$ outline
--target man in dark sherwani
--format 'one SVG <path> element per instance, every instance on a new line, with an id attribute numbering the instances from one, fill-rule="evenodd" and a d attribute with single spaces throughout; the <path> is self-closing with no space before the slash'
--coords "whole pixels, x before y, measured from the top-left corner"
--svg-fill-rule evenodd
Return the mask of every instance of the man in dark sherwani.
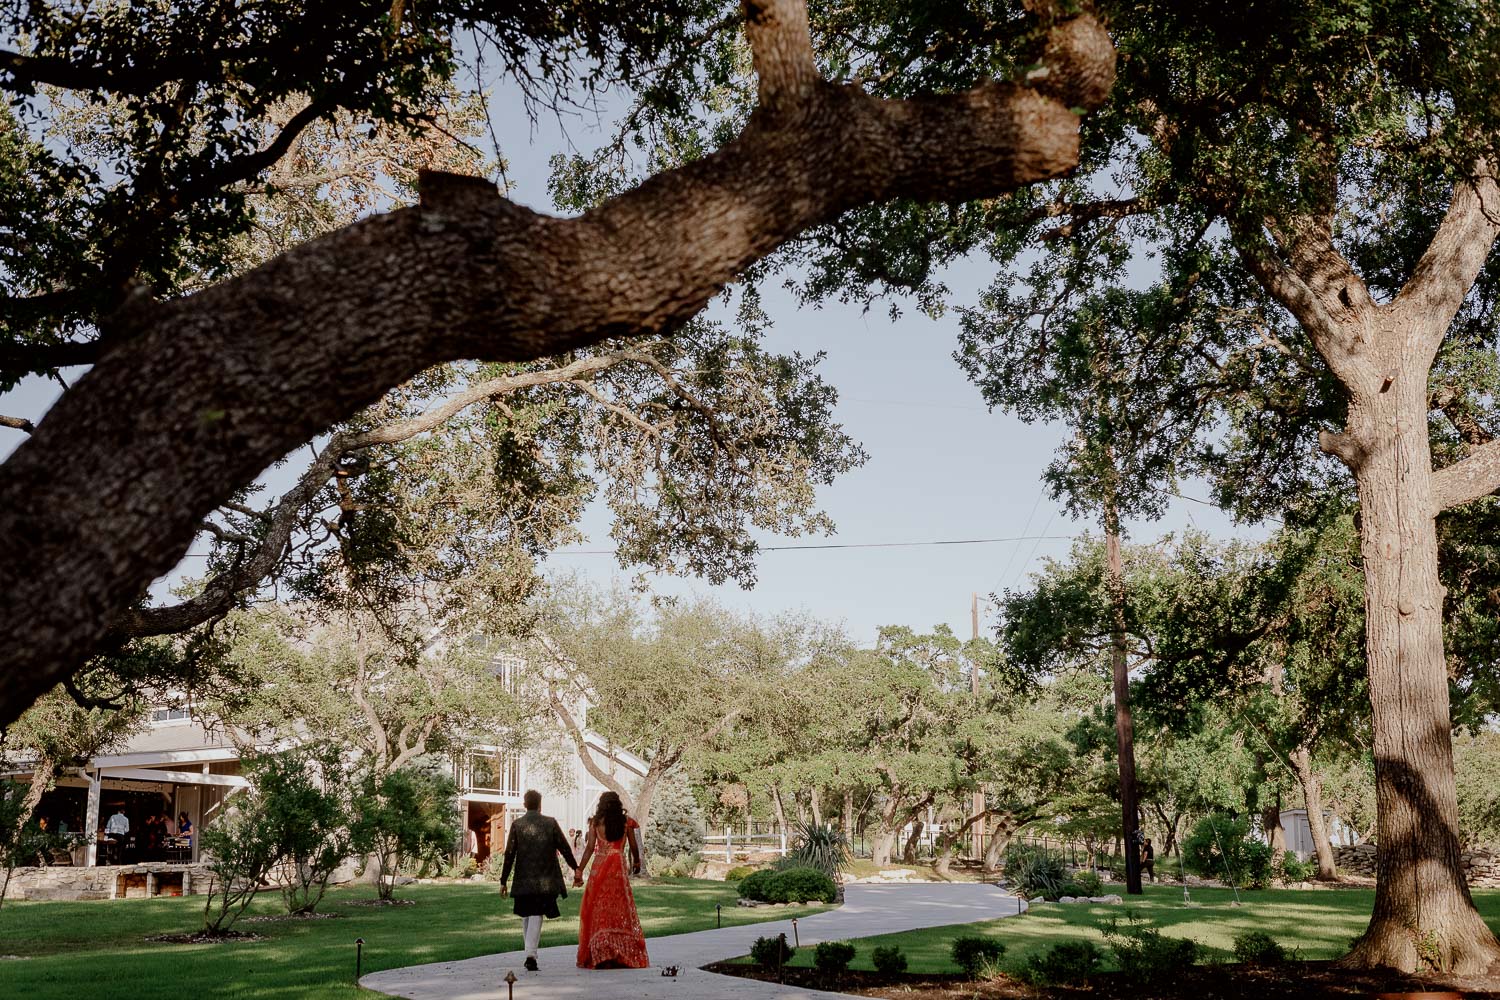
<path id="1" fill-rule="evenodd" d="M 509 894 L 514 900 L 514 913 L 522 918 L 527 971 L 538 971 L 537 956 L 543 919 L 559 917 L 558 898 L 566 896 L 566 888 L 557 859 L 559 854 L 574 872 L 578 867 L 572 850 L 556 819 L 540 814 L 541 794 L 529 789 L 522 798 L 527 812 L 512 824 L 507 840 L 501 880 L 502 897 L 507 894 L 507 884 L 514 868 L 515 879 Z"/>

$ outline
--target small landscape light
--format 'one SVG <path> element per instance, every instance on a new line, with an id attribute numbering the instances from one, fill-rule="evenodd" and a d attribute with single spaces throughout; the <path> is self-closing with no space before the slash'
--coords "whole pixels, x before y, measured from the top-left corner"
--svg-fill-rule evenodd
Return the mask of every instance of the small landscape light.
<path id="1" fill-rule="evenodd" d="M 356 938 L 356 986 L 361 977 L 362 969 L 362 947 L 364 943 L 363 938 Z"/>
<path id="2" fill-rule="evenodd" d="M 793 930 L 794 940 L 794 947 L 800 947 L 800 937 L 798 929 L 798 918 L 792 918 L 791 922 Z"/>
<path id="3" fill-rule="evenodd" d="M 716 903 L 716 928 L 722 928 L 722 903 Z"/>
<path id="4" fill-rule="evenodd" d="M 514 994 L 514 985 L 518 980 L 513 970 L 508 970 L 504 980 L 508 988 L 508 997 L 513 998 Z"/>

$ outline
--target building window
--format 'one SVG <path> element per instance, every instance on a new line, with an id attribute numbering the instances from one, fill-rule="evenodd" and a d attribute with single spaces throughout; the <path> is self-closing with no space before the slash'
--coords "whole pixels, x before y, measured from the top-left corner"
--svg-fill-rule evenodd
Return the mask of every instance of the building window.
<path id="1" fill-rule="evenodd" d="M 520 760 L 517 754 L 507 754 L 497 751 L 470 751 L 467 756 L 467 780 L 465 784 L 465 791 L 518 796 L 521 790 Z"/>
<path id="2" fill-rule="evenodd" d="M 502 653 L 493 657 L 490 662 L 492 675 L 500 678 L 505 689 L 512 693 L 519 692 L 521 673 L 526 661 L 521 657 L 511 653 Z"/>
<path id="3" fill-rule="evenodd" d="M 162 724 L 171 722 L 188 720 L 190 716 L 189 710 L 183 708 L 164 707 L 151 710 L 149 721 L 153 724 Z"/>

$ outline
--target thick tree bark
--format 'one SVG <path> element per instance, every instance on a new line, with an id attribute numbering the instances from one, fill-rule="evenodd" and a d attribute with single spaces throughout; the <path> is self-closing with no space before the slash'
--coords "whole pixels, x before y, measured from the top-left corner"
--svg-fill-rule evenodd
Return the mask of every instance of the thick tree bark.
<path id="1" fill-rule="evenodd" d="M 842 825 L 845 838 L 852 845 L 855 833 L 854 826 L 854 790 L 850 788 L 844 791 L 842 801 Z"/>
<path id="2" fill-rule="evenodd" d="M 1406 284 L 1392 302 L 1379 305 L 1333 243 L 1332 206 L 1322 216 L 1266 221 L 1275 249 L 1240 220 L 1231 220 L 1240 256 L 1266 289 L 1294 314 L 1348 395 L 1345 431 L 1320 434 L 1320 446 L 1352 469 L 1358 488 L 1366 601 L 1366 656 L 1373 716 L 1379 856 L 1375 907 L 1368 928 L 1342 962 L 1353 967 L 1388 966 L 1406 970 L 1431 966 L 1458 973 L 1482 972 L 1500 960 L 1500 943 L 1475 911 L 1461 867 L 1447 674 L 1442 635 L 1443 590 L 1439 582 L 1434 516 L 1438 511 L 1500 488 L 1500 449 L 1481 448 L 1462 461 L 1434 473 L 1430 451 L 1428 382 L 1434 357 L 1500 233 L 1494 209 L 1500 194 L 1489 166 L 1480 162 L 1470 178 L 1455 183 L 1448 211 Z"/>
<path id="3" fill-rule="evenodd" d="M 1299 747 L 1290 758 L 1302 791 L 1307 812 L 1310 833 L 1313 840 L 1318 867 L 1317 878 L 1322 881 L 1337 881 L 1337 875 L 1332 844 L 1324 814 L 1321 781 L 1313 768 L 1310 751 L 1305 747 Z"/>
<path id="4" fill-rule="evenodd" d="M 1362 559 L 1366 580 L 1366 644 L 1373 715 L 1378 829 L 1377 895 L 1370 926 L 1346 959 L 1353 965 L 1379 964 L 1408 969 L 1430 965 L 1446 971 L 1477 972 L 1500 960 L 1500 946 L 1473 906 L 1462 868 L 1452 746 L 1448 678 L 1442 635 L 1443 590 L 1439 582 L 1428 425 L 1427 374 L 1432 357 L 1408 349 L 1392 359 L 1385 375 L 1395 375 L 1385 390 L 1355 395 L 1349 413 L 1349 435 L 1357 450 L 1356 476 L 1360 498 Z M 1410 331 L 1390 330 L 1391 340 Z"/>
<path id="5" fill-rule="evenodd" d="M 878 867 L 885 867 L 890 865 L 892 856 L 899 831 L 888 830 L 882 827 L 876 833 L 872 842 L 872 863 Z"/>
<path id="6" fill-rule="evenodd" d="M 0 470 L 0 586 L 9 607 L 0 632 L 7 663 L 0 677 L 0 725 L 8 722 L 97 650 L 114 621 L 180 560 L 207 515 L 273 462 L 429 366 L 455 359 L 526 360 L 617 337 L 667 333 L 692 316 L 743 269 L 803 231 L 861 205 L 897 198 L 956 202 L 990 196 L 1065 173 L 1077 164 L 1079 108 L 1098 107 L 1114 81 L 1114 47 L 1098 22 L 1088 15 L 1056 20 L 1027 84 L 990 83 L 960 94 L 889 102 L 818 78 L 801 0 L 747 0 L 747 32 L 759 81 L 759 105 L 742 134 L 712 155 L 663 174 L 575 219 L 545 217 L 501 198 L 492 185 L 469 178 L 427 174 L 419 206 L 371 218 L 294 249 L 258 269 L 178 301 L 158 302 L 139 294 L 110 323 L 110 345 Z"/>
<path id="7" fill-rule="evenodd" d="M 815 785 L 809 788 L 809 804 L 811 812 L 813 825 L 821 828 L 824 824 L 824 820 L 821 807 L 821 801 L 819 788 Z"/>

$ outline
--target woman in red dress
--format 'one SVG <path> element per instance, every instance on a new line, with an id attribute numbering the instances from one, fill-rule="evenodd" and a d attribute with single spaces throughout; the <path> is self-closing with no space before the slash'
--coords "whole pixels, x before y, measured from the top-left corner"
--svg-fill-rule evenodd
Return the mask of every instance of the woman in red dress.
<path id="1" fill-rule="evenodd" d="M 642 869 L 638 824 L 626 815 L 618 795 L 612 791 L 601 794 L 596 812 L 590 823 L 574 885 L 583 886 L 583 871 L 593 859 L 581 907 L 577 966 L 589 969 L 620 968 L 647 968 L 649 963 L 644 937 L 635 905 L 625 858 L 627 844 L 632 857 L 631 872 L 638 876 Z"/>

